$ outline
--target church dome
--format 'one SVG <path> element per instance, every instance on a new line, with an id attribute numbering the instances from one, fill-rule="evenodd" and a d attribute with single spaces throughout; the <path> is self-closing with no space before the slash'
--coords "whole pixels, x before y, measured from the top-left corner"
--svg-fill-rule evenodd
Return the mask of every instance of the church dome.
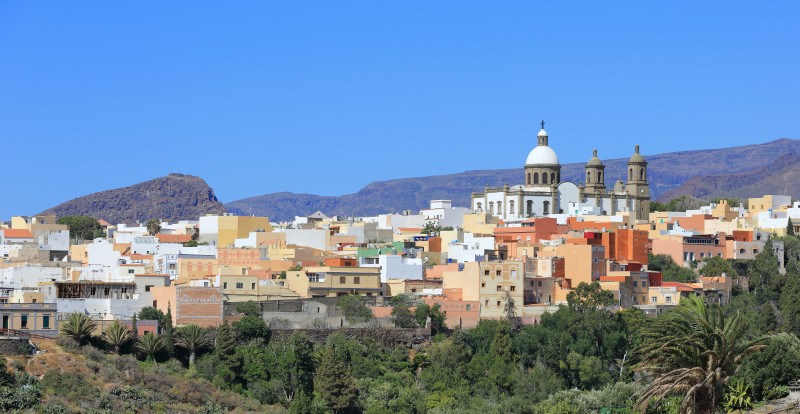
<path id="1" fill-rule="evenodd" d="M 554 150 L 548 146 L 544 145 L 539 145 L 532 150 L 529 154 L 526 161 L 526 165 L 558 165 L 559 161 L 557 156 Z"/>
<path id="2" fill-rule="evenodd" d="M 598 157 L 596 148 L 593 152 L 593 157 L 587 162 L 587 166 L 603 166 L 602 162 Z"/>
<path id="3" fill-rule="evenodd" d="M 645 162 L 645 160 L 643 156 L 639 153 L 639 145 L 635 145 L 635 152 L 631 157 L 629 160 L 629 163 L 641 163 Z"/>

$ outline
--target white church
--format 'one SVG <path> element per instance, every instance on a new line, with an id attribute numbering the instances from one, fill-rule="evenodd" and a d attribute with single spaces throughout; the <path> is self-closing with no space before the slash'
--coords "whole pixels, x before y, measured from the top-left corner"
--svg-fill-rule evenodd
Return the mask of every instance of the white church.
<path id="1" fill-rule="evenodd" d="M 473 192 L 471 196 L 471 207 L 473 211 L 481 213 L 485 212 L 505 220 L 525 219 L 531 217 L 559 214 L 578 215 L 580 210 L 593 212 L 604 215 L 614 215 L 620 212 L 635 213 L 636 220 L 648 220 L 650 199 L 647 178 L 647 163 L 639 151 L 639 146 L 635 146 L 635 152 L 628 161 L 628 179 L 626 184 L 619 179 L 611 189 L 607 189 L 605 185 L 604 166 L 595 149 L 592 157 L 585 166 L 585 183 L 578 184 L 567 181 L 561 182 L 561 166 L 555 151 L 549 146 L 548 137 L 542 120 L 542 129 L 537 133 L 538 144 L 528 155 L 524 170 L 524 184 L 497 188 L 486 187 L 483 193 Z"/>

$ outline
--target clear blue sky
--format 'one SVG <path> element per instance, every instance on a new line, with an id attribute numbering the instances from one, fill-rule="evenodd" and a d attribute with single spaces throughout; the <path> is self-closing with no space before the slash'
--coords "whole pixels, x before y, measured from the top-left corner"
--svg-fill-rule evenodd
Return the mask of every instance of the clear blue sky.
<path id="1" fill-rule="evenodd" d="M 223 202 L 278 191 L 339 195 L 356 191 L 371 181 L 483 169 L 520 167 L 535 142 L 539 120 L 546 120 L 551 142 L 563 162 L 585 162 L 597 146 L 603 159 L 628 156 L 637 142 L 645 154 L 760 143 L 783 137 L 800 138 L 800 2 L 607 2 L 384 2 L 243 2 L 124 2 L 0 1 L 0 150 L 4 175 L 0 189 L 0 220 L 18 214 L 33 214 L 71 198 L 106 189 L 129 185 L 176 171 L 205 177 Z"/>

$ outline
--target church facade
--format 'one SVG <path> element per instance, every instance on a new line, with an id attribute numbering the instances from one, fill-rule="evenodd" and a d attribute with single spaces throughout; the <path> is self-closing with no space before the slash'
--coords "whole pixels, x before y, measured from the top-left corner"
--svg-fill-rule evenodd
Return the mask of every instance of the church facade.
<path id="1" fill-rule="evenodd" d="M 647 163 L 639 151 L 639 146 L 635 146 L 635 152 L 628 161 L 628 179 L 626 184 L 619 179 L 612 188 L 606 188 L 605 181 L 604 166 L 595 149 L 592 157 L 585 166 L 585 183 L 578 184 L 567 181 L 561 181 L 561 166 L 555 152 L 549 145 L 549 138 L 542 121 L 542 128 L 537 135 L 538 144 L 529 154 L 525 162 L 523 184 L 498 188 L 486 187 L 482 193 L 473 192 L 471 196 L 471 207 L 474 212 L 487 213 L 505 220 L 520 220 L 531 217 L 559 214 L 576 215 L 581 211 L 591 211 L 596 214 L 613 215 L 619 212 L 630 212 L 638 220 L 648 220 L 650 199 L 647 177 Z"/>

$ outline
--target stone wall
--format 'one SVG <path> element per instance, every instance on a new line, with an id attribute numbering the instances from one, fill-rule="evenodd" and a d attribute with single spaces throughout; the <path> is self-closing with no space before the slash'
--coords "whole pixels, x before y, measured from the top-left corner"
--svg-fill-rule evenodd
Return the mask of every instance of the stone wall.
<path id="1" fill-rule="evenodd" d="M 24 338 L 10 337 L 0 337 L 0 355 L 24 355 L 32 353 L 34 349 L 29 340 Z"/>

